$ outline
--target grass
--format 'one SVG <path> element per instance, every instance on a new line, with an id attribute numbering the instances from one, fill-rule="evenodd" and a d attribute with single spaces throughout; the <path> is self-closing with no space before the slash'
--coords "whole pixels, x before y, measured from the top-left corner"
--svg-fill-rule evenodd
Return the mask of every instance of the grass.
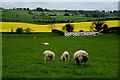
<path id="1" fill-rule="evenodd" d="M 32 15 L 28 13 L 28 10 L 0 10 L 2 12 L 1 16 L 2 14 L 2 21 L 7 22 L 24 22 L 28 23 L 41 24 L 49 24 L 51 23 L 38 22 L 34 22 L 39 20 L 42 21 L 49 21 L 53 19 L 54 20 L 55 19 L 57 21 L 65 20 L 66 21 L 71 20 L 75 22 L 81 22 L 92 21 L 97 19 L 101 19 L 114 18 L 118 18 L 118 16 L 116 16 L 111 13 L 104 13 L 108 15 L 109 16 L 96 18 L 94 17 L 87 17 L 83 14 L 79 14 L 81 13 L 77 12 L 78 15 L 70 16 L 61 16 L 65 14 L 65 12 L 63 11 L 58 10 L 57 12 L 57 10 L 45 11 L 32 11 L 33 14 Z M 59 16 L 50 16 L 50 18 L 53 18 L 51 19 L 50 20 L 48 15 L 50 14 L 56 14 Z M 41 13 L 44 13 L 45 16 L 40 16 Z M 46 15 L 47 17 L 45 17 Z"/>
<path id="2" fill-rule="evenodd" d="M 82 36 L 77 37 L 71 36 L 69 37 L 59 36 L 47 33 L 42 33 L 40 34 L 3 34 L 2 43 L 2 47 L 3 55 L 2 53 L 3 64 L 2 69 L 3 67 L 2 76 L 4 78 L 117 78 L 118 76 L 118 35 L 114 34 L 108 34 L 96 36 Z M 73 55 L 75 51 L 79 50 L 80 49 L 86 50 L 89 54 L 89 58 L 88 62 L 86 66 L 80 66 L 74 65 Z M 45 50 L 48 49 L 54 51 L 56 55 L 55 60 L 56 61 L 47 61 L 45 62 L 43 58 L 43 51 Z M 64 62 L 59 60 L 60 55 L 62 54 L 64 50 L 68 50 L 70 54 L 70 61 Z M 42 43 L 44 42 L 48 42 L 51 44 L 48 46 L 43 46 Z M 36 38 L 34 39 L 33 37 L 35 36 Z"/>

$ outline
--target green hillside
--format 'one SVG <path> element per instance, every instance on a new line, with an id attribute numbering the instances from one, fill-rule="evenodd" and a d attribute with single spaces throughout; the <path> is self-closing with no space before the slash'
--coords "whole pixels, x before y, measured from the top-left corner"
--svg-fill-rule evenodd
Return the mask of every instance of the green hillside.
<path id="1" fill-rule="evenodd" d="M 115 14 L 119 13 L 117 11 L 115 12 L 116 11 L 112 12 L 108 12 L 92 11 L 86 11 L 78 10 L 80 11 L 72 10 L 49 10 L 45 11 L 29 10 L 18 10 L 14 9 L 16 10 L 10 9 L 12 10 L 6 9 L 1 9 L 2 13 L 2 21 L 5 22 L 25 22 L 29 23 L 42 24 L 59 23 L 66 23 L 79 22 L 90 21 L 98 19 L 115 19 L 117 18 L 118 20 L 118 16 Z"/>

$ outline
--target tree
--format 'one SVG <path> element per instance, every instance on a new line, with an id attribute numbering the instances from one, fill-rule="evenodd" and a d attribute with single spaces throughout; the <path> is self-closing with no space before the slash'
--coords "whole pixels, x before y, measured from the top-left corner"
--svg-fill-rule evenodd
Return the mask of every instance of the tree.
<path id="1" fill-rule="evenodd" d="M 40 7 L 37 7 L 36 10 L 39 11 L 44 11 L 44 9 Z"/>
<path id="2" fill-rule="evenodd" d="M 91 23 L 93 24 L 89 27 L 89 31 L 94 32 L 94 23 Z"/>
<path id="3" fill-rule="evenodd" d="M 30 28 L 26 28 L 25 31 L 27 33 L 31 33 L 31 29 Z"/>
<path id="4" fill-rule="evenodd" d="M 84 30 L 79 30 L 79 32 L 84 32 Z"/>
<path id="5" fill-rule="evenodd" d="M 69 13 L 65 13 L 64 16 L 69 16 Z"/>
<path id="6" fill-rule="evenodd" d="M 29 14 L 33 15 L 32 11 L 28 11 L 28 15 Z"/>
<path id="7" fill-rule="evenodd" d="M 29 8 L 26 9 L 29 10 Z"/>
<path id="8" fill-rule="evenodd" d="M 64 34 L 65 33 L 61 31 L 56 29 L 53 29 L 52 32 L 53 33 L 63 36 Z"/>
<path id="9" fill-rule="evenodd" d="M 49 29 L 51 29 L 51 32 L 56 26 L 54 24 L 50 24 Z"/>
<path id="10" fill-rule="evenodd" d="M 94 27 L 92 26 L 88 27 L 91 29 L 89 31 L 93 32 L 94 31 Z"/>
<path id="11" fill-rule="evenodd" d="M 103 30 L 104 30 L 108 29 L 108 25 L 106 24 L 103 25 Z"/>
<path id="12" fill-rule="evenodd" d="M 19 27 L 16 29 L 16 33 L 23 33 L 23 29 Z"/>
<path id="13" fill-rule="evenodd" d="M 105 12 L 105 10 L 102 10 L 102 12 Z"/>
<path id="14" fill-rule="evenodd" d="M 68 10 L 65 10 L 65 12 L 68 12 Z"/>
<path id="15" fill-rule="evenodd" d="M 73 32 L 74 28 L 73 25 L 69 24 L 66 24 L 63 28 L 63 30 L 66 30 L 68 32 Z"/>
<path id="16" fill-rule="evenodd" d="M 23 10 L 28 10 L 25 8 L 23 8 Z"/>
<path id="17" fill-rule="evenodd" d="M 108 29 L 108 25 L 106 24 L 105 23 L 105 22 L 99 20 L 97 21 L 92 23 L 92 26 L 95 25 L 94 29 L 95 28 L 97 32 L 104 31 L 107 29 Z"/>
<path id="18" fill-rule="evenodd" d="M 96 31 L 98 32 L 103 29 L 104 22 L 99 20 L 95 22 L 92 23 L 96 26 L 95 27 Z"/>
<path id="19" fill-rule="evenodd" d="M 48 11 L 50 10 L 46 8 L 46 9 L 43 10 Z"/>
<path id="20" fill-rule="evenodd" d="M 10 27 L 11 29 L 11 33 L 13 33 L 13 29 L 14 28 Z"/>

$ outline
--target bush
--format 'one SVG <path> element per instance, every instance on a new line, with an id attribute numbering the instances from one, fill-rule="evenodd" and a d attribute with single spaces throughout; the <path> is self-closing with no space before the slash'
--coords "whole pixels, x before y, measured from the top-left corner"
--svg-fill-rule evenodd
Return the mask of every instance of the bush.
<path id="1" fill-rule="evenodd" d="M 64 16 L 69 16 L 69 13 L 65 13 Z"/>
<path id="2" fill-rule="evenodd" d="M 84 30 L 79 30 L 79 32 L 84 32 Z"/>
<path id="3" fill-rule="evenodd" d="M 26 28 L 25 31 L 27 33 L 31 33 L 31 29 L 30 28 Z"/>
<path id="4" fill-rule="evenodd" d="M 61 31 L 56 29 L 53 29 L 52 32 L 53 33 L 63 36 L 64 34 L 65 33 Z"/>
<path id="5" fill-rule="evenodd" d="M 19 26 L 16 30 L 16 33 L 23 33 L 25 31 L 21 28 Z"/>
<path id="6" fill-rule="evenodd" d="M 57 16 L 57 14 L 49 14 L 49 16 Z"/>
<path id="7" fill-rule="evenodd" d="M 73 32 L 74 28 L 73 25 L 69 24 L 66 24 L 63 28 L 63 30 L 66 30 L 68 32 Z"/>
<path id="8" fill-rule="evenodd" d="M 120 33 L 120 27 L 119 26 L 117 27 L 112 27 L 105 29 L 102 31 L 100 32 L 103 33 Z"/>

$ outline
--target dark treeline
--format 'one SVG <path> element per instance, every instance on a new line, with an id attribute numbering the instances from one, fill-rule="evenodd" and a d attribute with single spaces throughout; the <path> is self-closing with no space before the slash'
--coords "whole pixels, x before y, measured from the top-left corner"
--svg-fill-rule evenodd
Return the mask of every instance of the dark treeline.
<path id="1" fill-rule="evenodd" d="M 120 26 L 116 27 L 111 27 L 100 32 L 103 33 L 119 33 L 120 35 Z"/>
<path id="2" fill-rule="evenodd" d="M 24 8 L 18 8 L 8 9 L 11 10 L 28 10 L 41 11 L 49 11 L 49 9 L 44 9 L 40 7 L 35 8 L 37 9 Z M 1 7 L 0 7 L 0 9 L 5 9 Z"/>
<path id="3" fill-rule="evenodd" d="M 80 13 L 85 15 L 87 17 L 104 17 L 109 16 L 110 13 L 112 13 L 116 16 L 118 16 L 118 14 L 120 13 L 120 9 L 119 11 L 113 10 L 115 11 L 109 11 L 105 12 L 105 10 L 99 11 L 100 10 L 90 11 L 79 10 Z"/>
<path id="4" fill-rule="evenodd" d="M 97 16 L 93 13 L 97 13 L 97 14 L 101 12 L 103 16 L 105 12 L 106 13 L 114 13 L 118 15 L 118 14 L 120 11 L 120 10 L 107 11 L 103 10 L 102 11 L 98 10 L 52 10 L 45 8 L 46 9 L 39 7 L 35 8 L 37 9 L 24 8 L 14 8 L 9 10 L 27 10 L 40 11 L 55 11 L 68 12 L 80 12 L 82 14 L 87 14 L 85 15 L 89 16 L 91 15 L 86 15 L 89 13 L 93 15 L 93 16 Z M 0 9 L 5 9 L 1 7 L 0 7 Z"/>

